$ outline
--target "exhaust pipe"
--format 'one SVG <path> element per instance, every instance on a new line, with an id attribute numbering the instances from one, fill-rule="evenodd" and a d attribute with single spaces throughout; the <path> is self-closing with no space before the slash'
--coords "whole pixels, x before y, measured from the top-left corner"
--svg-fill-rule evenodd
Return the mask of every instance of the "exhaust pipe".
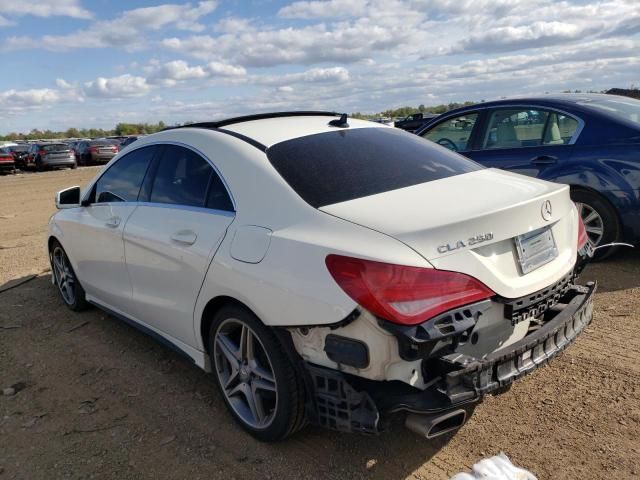
<path id="1" fill-rule="evenodd" d="M 432 415 L 420 415 L 411 413 L 406 416 L 405 426 L 412 431 L 427 439 L 432 439 L 439 436 L 456 430 L 462 426 L 466 419 L 466 411 L 462 409 L 457 409 L 442 414 Z"/>

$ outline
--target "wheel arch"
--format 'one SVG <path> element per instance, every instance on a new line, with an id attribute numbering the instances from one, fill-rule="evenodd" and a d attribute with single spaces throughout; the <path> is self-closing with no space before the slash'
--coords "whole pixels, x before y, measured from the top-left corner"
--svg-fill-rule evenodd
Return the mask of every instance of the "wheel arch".
<path id="1" fill-rule="evenodd" d="M 215 315 L 219 310 L 228 305 L 236 305 L 246 309 L 259 318 L 251 308 L 241 301 L 229 295 L 220 295 L 209 300 L 204 308 L 201 316 L 199 333 L 202 344 L 206 353 L 209 354 L 208 335 Z"/>
<path id="2" fill-rule="evenodd" d="M 571 192 L 576 191 L 581 191 L 590 194 L 594 195 L 601 199 L 611 208 L 615 215 L 618 222 L 619 229 L 621 229 L 623 224 L 622 219 L 618 210 L 611 200 L 605 195 L 601 192 L 593 188 L 584 185 L 576 184 L 569 184 Z"/>

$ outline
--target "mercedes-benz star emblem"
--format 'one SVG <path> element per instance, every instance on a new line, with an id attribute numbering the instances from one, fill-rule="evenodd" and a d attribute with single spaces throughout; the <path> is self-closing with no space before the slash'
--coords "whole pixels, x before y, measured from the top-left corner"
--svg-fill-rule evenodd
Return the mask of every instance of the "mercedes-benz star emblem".
<path id="1" fill-rule="evenodd" d="M 548 221 L 551 219 L 552 215 L 552 206 L 551 202 L 548 200 L 542 204 L 541 213 L 544 220 Z"/>

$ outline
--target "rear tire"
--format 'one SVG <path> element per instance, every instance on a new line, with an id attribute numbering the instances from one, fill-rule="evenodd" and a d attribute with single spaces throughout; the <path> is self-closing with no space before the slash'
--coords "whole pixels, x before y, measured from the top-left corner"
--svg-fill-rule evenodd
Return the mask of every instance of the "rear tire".
<path id="1" fill-rule="evenodd" d="M 275 335 L 249 310 L 239 305 L 232 304 L 223 307 L 215 314 L 209 331 L 208 342 L 213 372 L 225 402 L 232 415 L 242 428 L 259 440 L 269 442 L 281 440 L 296 432 L 304 425 L 305 419 L 304 388 L 300 378 Z"/>
<path id="2" fill-rule="evenodd" d="M 597 194 L 586 190 L 578 189 L 571 190 L 571 199 L 575 202 L 586 228 L 589 241 L 594 248 L 599 245 L 603 245 L 619 241 L 621 228 L 616 211 L 604 198 Z M 602 260 L 614 254 L 617 249 L 616 247 L 608 247 L 596 250 L 594 257 L 594 261 Z"/>
<path id="3" fill-rule="evenodd" d="M 86 300 L 85 292 L 78 280 L 64 249 L 58 241 L 53 241 L 50 250 L 50 258 L 53 277 L 61 297 L 67 307 L 73 311 L 77 312 L 87 309 L 89 305 Z"/>

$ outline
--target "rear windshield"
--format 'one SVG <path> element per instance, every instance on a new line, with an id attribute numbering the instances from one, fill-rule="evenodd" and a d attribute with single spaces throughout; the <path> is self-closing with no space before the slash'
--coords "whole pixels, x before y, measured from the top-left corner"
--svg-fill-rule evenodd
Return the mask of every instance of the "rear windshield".
<path id="1" fill-rule="evenodd" d="M 70 148 L 65 144 L 50 144 L 48 145 L 44 145 L 40 148 L 46 152 L 52 152 L 68 150 Z"/>
<path id="2" fill-rule="evenodd" d="M 476 163 L 419 137 L 394 128 L 360 128 L 317 134 L 293 139 L 273 145 L 267 151 L 268 159 L 285 181 L 308 203 L 316 208 L 423 183 L 477 170 L 484 168 Z"/>
<path id="3" fill-rule="evenodd" d="M 640 100 L 629 98 L 614 98 L 610 99 L 601 99 L 585 102 L 577 102 L 582 105 L 599 111 L 608 113 L 613 116 L 633 122 L 640 125 Z"/>
<path id="4" fill-rule="evenodd" d="M 90 146 L 111 146 L 115 144 L 116 142 L 108 140 L 95 140 L 97 141 L 92 141 L 88 142 Z"/>

